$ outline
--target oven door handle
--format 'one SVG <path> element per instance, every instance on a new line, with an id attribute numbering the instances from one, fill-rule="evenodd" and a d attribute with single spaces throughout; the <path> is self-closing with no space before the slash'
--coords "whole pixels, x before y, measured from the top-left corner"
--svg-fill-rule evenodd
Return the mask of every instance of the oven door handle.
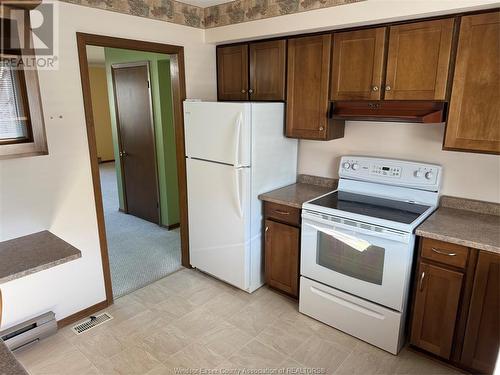
<path id="1" fill-rule="evenodd" d="M 336 229 L 324 228 L 311 224 L 307 224 L 317 231 L 324 233 L 349 246 L 361 252 L 366 251 L 371 245 L 371 243 L 363 239 L 358 238 L 354 236 L 335 230 Z"/>
<path id="2" fill-rule="evenodd" d="M 339 223 L 330 222 L 326 225 L 324 221 L 315 223 L 317 222 L 309 218 L 303 218 L 303 226 L 308 226 L 314 229 L 314 230 L 323 232 L 326 234 L 330 234 L 331 231 L 345 235 L 347 234 L 342 232 L 344 231 L 353 232 L 359 234 L 360 236 L 377 238 L 392 241 L 403 243 L 409 243 L 409 235 L 405 233 L 392 233 L 376 232 L 357 227 L 354 227 Z"/>

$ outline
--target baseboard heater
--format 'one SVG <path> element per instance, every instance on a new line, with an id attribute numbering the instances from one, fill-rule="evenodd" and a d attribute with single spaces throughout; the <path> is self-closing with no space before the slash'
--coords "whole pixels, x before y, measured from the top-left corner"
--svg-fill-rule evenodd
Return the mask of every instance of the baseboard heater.
<path id="1" fill-rule="evenodd" d="M 55 314 L 51 311 L 26 321 L 3 331 L 0 331 L 0 337 L 11 351 L 33 344 L 57 332 L 57 323 L 55 319 Z"/>

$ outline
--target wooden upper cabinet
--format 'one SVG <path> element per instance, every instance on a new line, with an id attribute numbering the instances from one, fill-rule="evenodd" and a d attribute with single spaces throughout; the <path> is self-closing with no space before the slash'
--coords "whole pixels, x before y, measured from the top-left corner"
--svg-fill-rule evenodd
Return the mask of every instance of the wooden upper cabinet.
<path id="1" fill-rule="evenodd" d="M 469 313 L 462 353 L 461 362 L 471 369 L 486 373 L 492 373 L 494 368 L 498 352 L 500 337 L 499 312 L 500 306 L 499 300 L 500 296 L 500 255 L 481 251 L 479 254 L 474 281 Z"/>
<path id="2" fill-rule="evenodd" d="M 218 96 L 219 100 L 248 100 L 248 44 L 241 44 L 241 45 L 221 47 L 217 47 Z"/>
<path id="3" fill-rule="evenodd" d="M 250 98 L 253 100 L 276 100 L 278 101 L 285 100 L 285 83 L 286 61 L 286 40 L 274 40 L 274 41 L 251 43 L 249 48 L 250 52 Z"/>
<path id="4" fill-rule="evenodd" d="M 416 346 L 441 357 L 446 359 L 450 358 L 462 286 L 463 273 L 453 271 L 421 262 L 419 266 L 418 276 L 414 306 L 413 317 L 411 332 L 411 343 Z"/>
<path id="5" fill-rule="evenodd" d="M 464 16 L 461 22 L 455 68 L 444 147 L 450 149 L 456 149 L 495 153 L 500 153 L 500 11 L 496 12 Z"/>
<path id="6" fill-rule="evenodd" d="M 385 89 L 385 99 L 390 100 L 446 100 L 446 95 L 454 22 L 453 18 L 399 25 L 390 27 L 390 32 L 387 63 Z"/>
<path id="7" fill-rule="evenodd" d="M 381 27 L 379 28 L 362 30 L 358 31 L 335 33 L 333 39 L 333 51 L 330 100 L 379 100 L 381 96 L 382 83 L 384 63 L 384 52 L 387 27 Z"/>
<path id="8" fill-rule="evenodd" d="M 290 137 L 313 139 L 327 139 L 329 96 L 329 80 L 331 45 L 331 34 L 325 34 L 313 36 L 288 39 L 287 91 L 286 126 L 286 135 Z"/>

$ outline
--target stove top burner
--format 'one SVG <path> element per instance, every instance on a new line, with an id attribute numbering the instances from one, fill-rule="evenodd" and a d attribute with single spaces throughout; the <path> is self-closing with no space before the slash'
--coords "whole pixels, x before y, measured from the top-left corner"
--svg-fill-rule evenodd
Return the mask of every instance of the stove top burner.
<path id="1" fill-rule="evenodd" d="M 423 205 L 365 195 L 352 193 L 341 191 L 335 191 L 310 202 L 310 204 L 339 210 L 348 212 L 406 224 L 410 224 L 415 221 L 418 217 L 428 210 L 430 206 Z"/>

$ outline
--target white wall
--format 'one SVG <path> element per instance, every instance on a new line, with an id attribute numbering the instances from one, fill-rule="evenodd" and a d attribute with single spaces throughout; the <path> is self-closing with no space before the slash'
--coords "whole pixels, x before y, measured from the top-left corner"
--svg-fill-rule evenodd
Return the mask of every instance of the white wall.
<path id="1" fill-rule="evenodd" d="M 343 155 L 357 155 L 376 156 L 421 161 L 439 164 L 443 166 L 443 183 L 442 190 L 443 194 L 489 201 L 500 202 L 500 157 L 496 155 L 447 151 L 442 151 L 442 142 L 444 131 L 444 124 L 420 124 L 361 122 L 347 121 L 344 138 L 327 142 L 317 141 L 299 141 L 299 173 L 303 173 L 329 177 L 338 177 L 339 158 Z"/>
<path id="2" fill-rule="evenodd" d="M 444 165 L 444 177 L 443 194 L 499 202 L 500 198 L 500 158 L 495 155 L 442 151 L 444 125 L 426 125 L 356 122 L 347 122 L 345 138 L 328 142 L 314 141 L 299 141 L 299 172 L 329 177 L 337 177 L 339 157 L 346 154 L 372 155 L 431 162 Z M 489 0 L 367 0 L 362 2 L 232 25 L 205 30 L 205 42 L 216 44 L 294 34 L 373 24 L 399 20 L 420 18 L 490 8 L 500 5 L 499 1 Z"/>
<path id="3" fill-rule="evenodd" d="M 181 45 L 185 46 L 186 88 L 188 97 L 216 99 L 215 76 L 215 47 L 203 43 L 203 30 L 60 2 L 59 22 L 60 62 L 59 71 L 40 71 L 39 76 L 49 150 L 49 156 L 14 159 L 0 161 L 0 241 L 47 229 L 83 251 L 81 259 L 1 285 L 4 302 L 3 328 L 25 319 L 29 315 L 54 309 L 58 320 L 105 299 L 99 244 L 82 95 L 76 41 L 76 31 Z"/>
<path id="4" fill-rule="evenodd" d="M 209 29 L 205 30 L 205 42 L 219 44 L 238 41 L 281 36 L 286 35 L 328 30 L 402 20 L 428 17 L 495 7 L 500 4 L 497 0 L 367 0 L 361 2 L 281 16 Z"/>

